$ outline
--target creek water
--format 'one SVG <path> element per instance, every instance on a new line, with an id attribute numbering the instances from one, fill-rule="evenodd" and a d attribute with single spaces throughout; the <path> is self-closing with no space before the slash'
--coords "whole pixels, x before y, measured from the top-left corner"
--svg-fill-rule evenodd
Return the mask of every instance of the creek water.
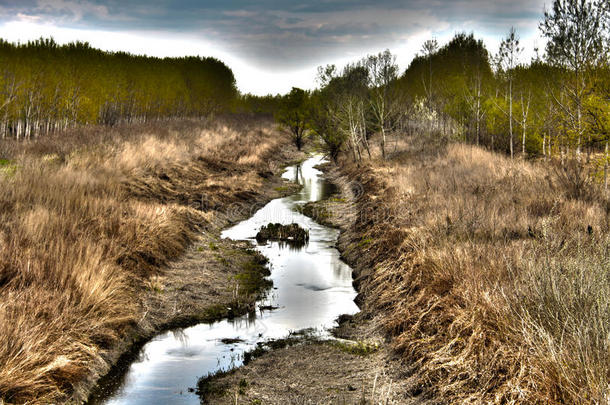
<path id="1" fill-rule="evenodd" d="M 258 251 L 268 258 L 273 286 L 266 296 L 257 303 L 257 307 L 272 307 L 277 309 L 261 311 L 233 319 L 201 324 L 160 334 L 146 344 L 110 378 L 106 378 L 88 403 L 97 404 L 200 404 L 199 397 L 189 389 L 195 387 L 199 377 L 218 371 L 240 366 L 243 362 L 243 353 L 256 347 L 258 342 L 285 337 L 295 331 L 314 328 L 321 337 L 329 336 L 327 329 L 333 326 L 337 317 L 342 314 L 353 314 L 359 311 L 354 301 L 356 293 L 352 286 L 352 269 L 341 260 L 335 245 L 340 231 L 317 223 L 296 211 L 301 204 L 326 198 L 335 190 L 315 167 L 324 161 L 320 156 L 314 156 L 300 164 L 286 168 L 283 177 L 303 185 L 300 191 L 287 197 L 273 200 L 256 212 L 253 216 L 222 232 L 221 237 L 236 240 L 249 240 Z M 254 238 L 260 227 L 269 223 L 296 223 L 309 231 L 309 242 L 303 247 L 296 247 L 277 242 L 257 244 Z M 225 344 L 228 338 L 234 343 Z"/>

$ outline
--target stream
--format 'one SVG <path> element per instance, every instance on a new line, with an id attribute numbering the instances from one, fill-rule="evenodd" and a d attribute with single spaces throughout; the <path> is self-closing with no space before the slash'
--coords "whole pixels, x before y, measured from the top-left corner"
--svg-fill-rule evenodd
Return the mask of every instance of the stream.
<path id="1" fill-rule="evenodd" d="M 265 297 L 258 302 L 256 307 L 272 307 L 277 309 L 261 311 L 229 320 L 198 324 L 191 327 L 172 330 L 158 335 L 143 346 L 130 363 L 124 365 L 116 378 L 111 378 L 98 388 L 99 393 L 90 400 L 89 404 L 200 404 L 200 399 L 190 388 L 195 388 L 199 377 L 242 365 L 244 352 L 256 347 L 257 342 L 286 337 L 292 332 L 313 328 L 320 337 L 330 337 L 329 328 L 334 327 L 337 316 L 359 312 L 354 300 L 356 292 L 352 286 L 352 269 L 340 259 L 340 255 L 335 246 L 340 231 L 319 224 L 295 210 L 298 206 L 308 202 L 324 199 L 335 191 L 334 186 L 322 178 L 322 173 L 314 167 L 323 162 L 322 156 L 314 156 L 298 165 L 288 167 L 282 177 L 303 185 L 300 191 L 287 197 L 272 200 L 251 217 L 223 231 L 221 237 L 236 240 L 249 240 L 258 251 L 268 258 L 273 286 Z M 279 242 L 256 243 L 254 238 L 260 227 L 271 222 L 285 224 L 296 223 L 309 231 L 309 243 L 299 248 Z M 230 339 L 236 343 L 222 343 Z"/>

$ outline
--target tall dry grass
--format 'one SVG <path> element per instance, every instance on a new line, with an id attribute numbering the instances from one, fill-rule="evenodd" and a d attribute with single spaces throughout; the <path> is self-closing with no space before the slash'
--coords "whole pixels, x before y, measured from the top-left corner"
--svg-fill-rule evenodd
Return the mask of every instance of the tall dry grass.
<path id="1" fill-rule="evenodd" d="M 365 312 L 379 315 L 396 348 L 412 361 L 420 382 L 447 403 L 506 403 L 607 404 L 610 399 L 610 208 L 607 201 L 591 192 L 575 193 L 560 176 L 562 172 L 534 162 L 516 161 L 476 147 L 459 144 L 433 145 L 414 137 L 390 161 L 376 160 L 365 168 L 346 169 L 346 173 L 364 184 L 367 191 L 357 202 L 361 214 L 354 229 L 360 238 L 352 243 L 363 267 L 373 269 L 362 274 L 361 289 L 366 297 Z"/>
<path id="2" fill-rule="evenodd" d="M 134 327 L 143 316 L 139 294 L 148 278 L 163 271 L 164 264 L 180 255 L 200 230 L 206 227 L 225 203 L 241 200 L 257 193 L 263 181 L 256 171 L 269 170 L 270 157 L 287 141 L 273 133 L 271 122 L 249 122 L 218 124 L 191 121 L 168 123 L 161 127 L 127 127 L 115 129 L 87 129 L 26 144 L 6 142 L 1 145 L 0 157 L 11 159 L 10 170 L 0 171 L 0 343 L 0 398 L 10 402 L 59 402 L 66 400 L 76 385 L 104 361 L 106 353 L 119 341 L 134 332 Z"/>

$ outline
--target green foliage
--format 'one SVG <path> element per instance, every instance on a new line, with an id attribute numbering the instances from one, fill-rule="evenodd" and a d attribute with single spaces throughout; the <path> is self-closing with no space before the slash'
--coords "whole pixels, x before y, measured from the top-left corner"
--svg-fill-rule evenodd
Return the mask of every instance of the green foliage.
<path id="1" fill-rule="evenodd" d="M 159 58 L 101 51 L 90 47 L 88 43 L 76 42 L 61 46 L 51 39 L 40 39 L 23 44 L 15 44 L 0 40 L 0 133 L 2 137 L 27 138 L 79 125 L 94 124 L 112 125 L 122 122 L 143 122 L 171 117 L 202 116 L 226 110 L 231 106 L 237 94 L 233 72 L 216 58 L 193 57 L 171 58 Z"/>
<path id="2" fill-rule="evenodd" d="M 368 149 L 366 141 L 367 131 L 367 121 L 370 117 L 369 78 L 369 70 L 363 60 L 359 63 L 348 65 L 343 70 L 340 76 L 333 65 L 318 69 L 319 73 L 319 82 L 324 84 L 323 88 L 314 92 L 311 98 L 311 126 L 313 133 L 318 135 L 332 159 L 335 161 L 349 139 L 355 158 L 359 157 L 359 145 L 363 145 Z"/>
<path id="3" fill-rule="evenodd" d="M 482 41 L 475 39 L 473 34 L 458 33 L 451 41 L 437 51 L 424 56 L 416 56 L 399 80 L 403 91 L 409 92 L 413 98 L 425 99 L 430 92 L 433 98 L 446 98 L 450 95 L 464 97 L 455 90 L 464 89 L 477 75 L 488 85 L 493 76 L 490 64 L 489 55 Z M 427 90 L 430 74 L 430 63 L 431 63 L 434 80 L 431 85 L 432 89 Z M 446 79 L 450 81 L 451 85 L 447 87 Z"/>
<path id="4" fill-rule="evenodd" d="M 606 0 L 594 0 L 590 1 L 576 0 L 554 0 L 551 9 L 545 12 L 544 19 L 540 25 L 542 33 L 548 39 L 546 50 L 549 61 L 555 64 L 578 72 L 607 60 L 608 43 L 609 35 L 608 30 L 610 22 L 610 3 Z"/>
<path id="5" fill-rule="evenodd" d="M 347 353 L 360 356 L 365 356 L 369 355 L 378 351 L 380 347 L 378 343 L 369 343 L 362 341 L 357 341 L 353 342 L 347 341 L 332 341 L 330 343 L 340 350 Z"/>
<path id="6" fill-rule="evenodd" d="M 17 169 L 17 165 L 11 162 L 10 160 L 6 159 L 0 159 L 0 175 L 3 175 L 7 177 L 11 177 L 12 176 L 16 173 Z"/>
<path id="7" fill-rule="evenodd" d="M 551 9 L 546 12 L 540 26 L 543 35 L 547 38 L 546 50 L 548 62 L 563 71 L 561 85 L 553 100 L 563 112 L 560 118 L 571 143 L 575 143 L 578 154 L 583 144 L 590 151 L 599 136 L 600 125 L 599 112 L 603 115 L 604 105 L 599 109 L 595 100 L 602 100 L 602 104 L 609 104 L 608 93 L 598 86 L 597 78 L 606 76 L 609 61 L 608 54 L 610 50 L 610 3 L 606 0 L 554 0 Z M 590 115 L 585 116 L 587 108 Z M 607 139 L 607 133 L 601 137 Z"/>
<path id="8" fill-rule="evenodd" d="M 369 139 L 375 133 L 380 134 L 382 154 L 385 154 L 385 134 L 397 136 L 416 132 L 461 140 L 512 154 L 516 152 L 526 156 L 545 155 L 566 155 L 587 146 L 589 152 L 602 152 L 608 140 L 610 101 L 610 61 L 606 54 L 587 55 L 588 61 L 579 74 L 574 68 L 553 59 L 555 51 L 549 52 L 547 61 L 537 56 L 527 65 L 518 58 L 521 50 L 516 32 L 511 29 L 497 58 L 491 58 L 482 41 L 475 38 L 473 34 L 459 33 L 440 49 L 433 39 L 423 46 L 423 55 L 415 57 L 406 71 L 396 79 L 393 58 L 389 51 L 365 58 L 342 69 L 332 65 L 318 68 L 320 89 L 311 94 L 311 130 L 322 142 L 327 152 L 335 160 L 342 151 L 351 151 L 355 160 L 361 159 L 363 149 L 369 152 Z M 607 25 L 609 9 L 596 2 L 596 18 L 590 10 L 582 15 L 592 19 L 594 27 Z M 557 26 L 587 23 L 574 20 L 572 16 L 551 17 Z M 608 34 L 591 35 L 603 49 L 610 49 Z M 584 49 L 576 47 L 571 52 L 576 59 L 576 51 L 587 53 Z M 573 13 L 572 5 L 561 13 Z M 564 17 L 568 22 L 556 22 Z"/>
<path id="9" fill-rule="evenodd" d="M 319 137 L 322 141 L 326 150 L 332 159 L 336 161 L 344 145 L 347 138 L 346 134 L 340 131 L 338 123 L 334 118 L 333 110 L 335 106 L 333 98 L 332 90 L 326 89 L 316 91 L 312 93 L 311 106 L 312 106 L 311 125 L 312 132 Z"/>
<path id="10" fill-rule="evenodd" d="M 272 115 L 276 114 L 280 107 L 283 96 L 275 95 L 258 96 L 250 94 L 246 94 L 238 97 L 235 103 L 234 112 L 241 113 L 251 113 L 261 115 Z"/>
<path id="11" fill-rule="evenodd" d="M 303 145 L 305 134 L 309 124 L 308 124 L 311 112 L 309 106 L 309 93 L 301 89 L 293 87 L 290 93 L 281 98 L 280 107 L 275 116 L 276 120 L 281 124 L 289 128 L 296 146 L 300 151 Z"/>

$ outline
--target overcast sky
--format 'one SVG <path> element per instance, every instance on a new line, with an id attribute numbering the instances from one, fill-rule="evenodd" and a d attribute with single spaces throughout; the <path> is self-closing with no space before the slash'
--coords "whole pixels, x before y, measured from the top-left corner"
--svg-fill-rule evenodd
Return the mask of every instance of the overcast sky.
<path id="1" fill-rule="evenodd" d="M 458 31 L 472 32 L 484 40 L 490 51 L 495 52 L 502 37 L 514 25 L 526 49 L 522 57 L 529 60 L 535 46 L 543 47 L 537 28 L 543 13 L 544 0 L 326 0 L 304 1 L 282 0 L 177 0 L 0 0 L 0 37 L 13 41 L 52 36 L 60 43 L 83 39 L 98 48 L 159 56 L 201 55 L 218 57 L 233 68 L 240 91 L 258 94 L 285 92 L 293 85 L 308 88 L 313 86 L 317 66 L 329 63 L 341 64 L 387 48 L 397 55 L 401 69 L 405 69 L 426 38 L 436 37 L 442 45 Z"/>

